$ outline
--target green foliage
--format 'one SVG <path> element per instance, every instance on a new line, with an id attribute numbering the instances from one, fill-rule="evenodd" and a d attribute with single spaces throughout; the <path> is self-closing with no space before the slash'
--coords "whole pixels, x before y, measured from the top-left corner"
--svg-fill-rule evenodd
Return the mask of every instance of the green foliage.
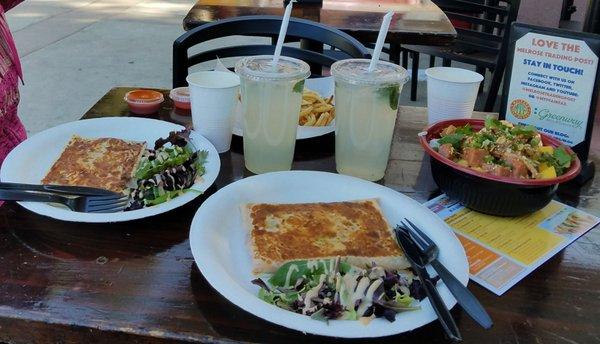
<path id="1" fill-rule="evenodd" d="M 319 260 L 317 265 L 309 267 L 308 261 L 304 260 L 299 260 L 297 261 L 290 261 L 281 266 L 268 280 L 271 285 L 281 287 L 285 287 L 286 279 L 288 276 L 288 270 L 293 269 L 288 280 L 294 282 L 302 277 L 309 279 L 318 279 L 321 274 L 325 274 L 331 268 L 332 260 Z M 339 271 L 343 274 L 350 270 L 350 265 L 344 262 L 339 262 Z"/>

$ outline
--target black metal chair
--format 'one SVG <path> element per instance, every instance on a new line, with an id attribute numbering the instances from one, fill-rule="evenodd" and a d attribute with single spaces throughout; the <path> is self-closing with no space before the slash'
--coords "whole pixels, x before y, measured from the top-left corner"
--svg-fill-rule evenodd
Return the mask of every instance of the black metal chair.
<path id="1" fill-rule="evenodd" d="M 451 66 L 451 60 L 477 66 L 476 71 L 485 76 L 487 70 L 491 71 L 492 77 L 483 111 L 493 111 L 506 63 L 510 24 L 516 20 L 520 0 L 440 0 L 436 1 L 450 19 L 461 21 L 469 24 L 469 28 L 456 27 L 457 38 L 451 46 L 436 47 L 432 46 L 402 45 L 402 64 L 406 67 L 409 53 L 412 59 L 411 100 L 416 101 L 419 63 L 420 54 L 430 55 L 430 67 L 434 67 L 435 57 L 442 57 L 442 66 Z"/>
<path id="2" fill-rule="evenodd" d="M 224 20 L 199 26 L 187 32 L 175 40 L 173 47 L 173 88 L 187 85 L 185 78 L 188 74 L 189 67 L 218 58 L 239 57 L 254 55 L 268 55 L 273 54 L 275 46 L 266 44 L 262 45 L 258 44 L 231 46 L 213 49 L 188 56 L 188 50 L 196 45 L 213 39 L 236 35 L 267 37 L 276 37 L 279 31 L 282 17 L 276 16 L 244 16 Z M 322 75 L 322 67 L 328 67 L 338 60 L 349 58 L 370 58 L 370 53 L 360 42 L 343 32 L 325 25 L 311 21 L 297 18 L 291 18 L 287 30 L 286 41 L 291 40 L 308 41 L 308 45 L 315 46 L 327 45 L 336 50 L 329 50 L 325 52 L 313 51 L 295 47 L 283 46 L 282 55 L 303 60 L 311 65 L 312 74 Z"/>

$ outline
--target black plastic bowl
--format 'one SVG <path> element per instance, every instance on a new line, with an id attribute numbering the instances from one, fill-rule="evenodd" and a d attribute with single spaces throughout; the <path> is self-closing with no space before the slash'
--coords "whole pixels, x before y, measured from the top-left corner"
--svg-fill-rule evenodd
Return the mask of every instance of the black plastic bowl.
<path id="1" fill-rule="evenodd" d="M 572 179 L 578 175 L 581 169 L 580 161 L 576 158 L 566 172 L 557 178 L 545 179 L 522 179 L 496 176 L 474 170 L 456 163 L 444 157 L 432 148 L 428 143 L 433 139 L 439 138 L 441 131 L 450 125 L 458 127 L 469 123 L 476 131 L 484 127 L 484 121 L 475 119 L 458 119 L 437 122 L 426 128 L 424 132 L 419 134 L 421 145 L 430 156 L 432 175 L 439 188 L 451 198 L 457 200 L 465 206 L 482 213 L 499 216 L 519 216 L 534 212 L 546 206 L 553 198 L 559 184 Z M 543 144 L 557 147 L 562 145 L 560 141 L 541 133 Z M 573 153 L 569 147 L 565 147 L 569 153 Z"/>

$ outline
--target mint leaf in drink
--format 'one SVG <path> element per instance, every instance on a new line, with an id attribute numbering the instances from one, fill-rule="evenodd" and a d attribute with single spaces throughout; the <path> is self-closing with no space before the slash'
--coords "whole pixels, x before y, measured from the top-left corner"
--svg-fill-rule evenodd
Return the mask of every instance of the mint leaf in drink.
<path id="1" fill-rule="evenodd" d="M 388 100 L 391 109 L 393 110 L 397 110 L 398 106 L 399 98 L 399 87 L 398 83 L 393 85 L 388 86 L 378 89 L 377 91 L 380 97 L 381 97 Z"/>
<path id="2" fill-rule="evenodd" d="M 304 80 L 301 80 L 296 83 L 293 88 L 293 92 L 300 93 L 304 92 L 303 91 L 304 84 Z"/>
<path id="3" fill-rule="evenodd" d="M 399 101 L 399 89 L 398 85 L 396 85 L 391 88 L 390 89 L 389 102 L 390 106 L 393 110 L 397 110 Z"/>

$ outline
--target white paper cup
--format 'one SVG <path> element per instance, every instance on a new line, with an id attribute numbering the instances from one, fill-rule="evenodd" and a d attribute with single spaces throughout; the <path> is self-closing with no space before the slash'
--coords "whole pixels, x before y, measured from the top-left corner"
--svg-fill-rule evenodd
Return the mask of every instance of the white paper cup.
<path id="1" fill-rule="evenodd" d="M 230 148 L 232 133 L 233 112 L 237 99 L 240 81 L 238 76 L 232 72 L 216 71 L 200 71 L 188 75 L 186 79 L 189 85 L 192 117 L 193 127 L 213 144 L 218 152 L 221 153 L 228 151 Z"/>
<path id="2" fill-rule="evenodd" d="M 428 121 L 430 124 L 441 120 L 463 118 L 470 118 L 472 114 L 477 96 L 479 86 L 484 77 L 480 74 L 466 69 L 447 67 L 434 67 L 426 70 L 427 79 Z"/>

